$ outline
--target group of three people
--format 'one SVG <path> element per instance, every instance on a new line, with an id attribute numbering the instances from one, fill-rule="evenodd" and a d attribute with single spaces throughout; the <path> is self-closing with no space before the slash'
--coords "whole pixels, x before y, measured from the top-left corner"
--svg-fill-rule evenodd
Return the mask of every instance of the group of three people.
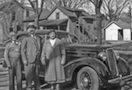
<path id="1" fill-rule="evenodd" d="M 31 24 L 29 26 L 28 24 L 27 31 L 29 32 L 29 36 L 23 38 L 22 42 L 16 40 L 16 34 L 12 32 L 11 34 L 12 40 L 11 42 L 6 45 L 5 54 L 5 60 L 9 69 L 9 89 L 11 90 L 15 90 L 15 86 L 14 81 L 16 75 L 17 85 L 17 90 L 22 90 L 22 63 L 24 64 L 24 68 L 26 80 L 26 90 L 32 90 L 32 81 L 34 81 L 35 90 L 39 90 L 40 88 L 39 75 L 40 63 L 41 63 L 46 66 L 45 75 L 45 81 L 51 85 L 51 89 L 54 90 L 56 87 L 56 90 L 59 90 L 59 84 L 65 81 L 64 69 L 63 66 L 65 62 L 65 48 L 61 40 L 57 38 L 56 37 L 56 32 L 53 30 L 52 29 L 49 33 L 49 39 L 44 40 L 44 44 L 42 44 L 40 38 L 34 34 L 36 29 L 35 25 Z M 42 45 L 44 46 L 41 46 Z"/>

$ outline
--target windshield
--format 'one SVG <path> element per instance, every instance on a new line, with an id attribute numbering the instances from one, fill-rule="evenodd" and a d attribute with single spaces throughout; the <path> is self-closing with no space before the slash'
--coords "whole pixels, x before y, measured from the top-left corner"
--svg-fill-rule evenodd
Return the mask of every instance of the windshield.
<path id="1" fill-rule="evenodd" d="M 59 40 L 60 39 L 65 43 L 78 43 L 78 40 L 75 36 L 71 35 L 67 35 L 69 34 L 65 35 L 58 35 Z"/>

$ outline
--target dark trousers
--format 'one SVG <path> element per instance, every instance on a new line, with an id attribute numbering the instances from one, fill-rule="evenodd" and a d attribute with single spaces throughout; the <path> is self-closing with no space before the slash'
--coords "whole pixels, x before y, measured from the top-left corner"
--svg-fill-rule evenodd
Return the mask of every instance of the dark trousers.
<path id="1" fill-rule="evenodd" d="M 9 58 L 11 63 L 11 68 L 9 70 L 9 90 L 15 90 L 15 77 L 16 75 L 17 89 L 18 90 L 22 90 L 22 72 L 21 65 L 20 58 L 11 57 Z"/>
<path id="2" fill-rule="evenodd" d="M 33 64 L 29 64 L 26 66 L 25 67 L 25 72 L 26 80 L 26 84 L 27 88 L 32 88 L 32 81 L 34 81 L 35 90 L 39 89 L 40 85 L 39 78 L 39 66 L 34 64 L 33 62 Z"/>

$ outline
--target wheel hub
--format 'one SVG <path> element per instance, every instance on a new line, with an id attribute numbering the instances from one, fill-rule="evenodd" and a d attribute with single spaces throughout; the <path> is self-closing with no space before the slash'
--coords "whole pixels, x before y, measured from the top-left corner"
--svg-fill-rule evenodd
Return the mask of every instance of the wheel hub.
<path id="1" fill-rule="evenodd" d="M 81 87 L 88 89 L 90 89 L 91 85 L 91 81 L 88 74 L 87 73 L 83 73 L 82 75 L 81 82 Z"/>

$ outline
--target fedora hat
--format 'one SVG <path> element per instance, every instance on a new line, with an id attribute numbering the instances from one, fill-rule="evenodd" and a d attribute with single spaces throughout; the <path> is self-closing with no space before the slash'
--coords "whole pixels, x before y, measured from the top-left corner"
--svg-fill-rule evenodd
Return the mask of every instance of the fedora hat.
<path id="1" fill-rule="evenodd" d="M 48 33 L 49 35 L 51 32 L 55 32 L 56 34 L 56 30 L 54 29 L 50 29 Z"/>
<path id="2" fill-rule="evenodd" d="M 30 23 L 27 25 L 27 29 L 32 28 L 36 29 L 36 27 L 34 23 Z"/>
<path id="3" fill-rule="evenodd" d="M 16 33 L 14 32 L 10 32 L 9 35 L 12 36 L 16 35 Z"/>

